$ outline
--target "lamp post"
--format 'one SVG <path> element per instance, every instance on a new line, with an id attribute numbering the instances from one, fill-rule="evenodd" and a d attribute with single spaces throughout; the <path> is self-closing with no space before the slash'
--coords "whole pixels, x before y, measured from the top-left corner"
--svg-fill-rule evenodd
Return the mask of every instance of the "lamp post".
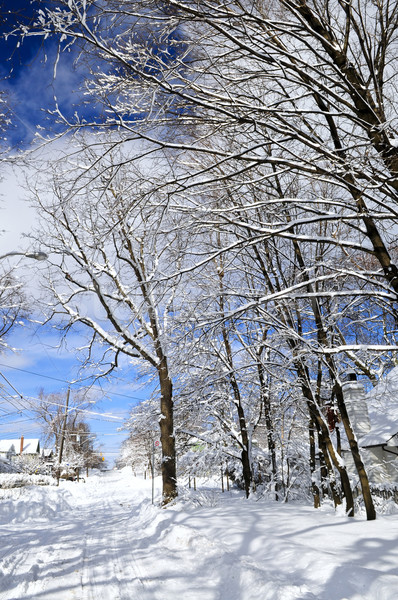
<path id="1" fill-rule="evenodd" d="M 23 296 L 18 294 L 18 286 L 15 292 L 15 286 L 13 286 L 15 265 L 9 269 L 9 273 L 5 272 L 0 274 L 0 280 L 2 285 L 4 284 L 4 289 L 7 303 L 12 300 L 11 305 L 1 306 L 0 307 L 2 311 L 2 326 L 0 329 L 0 345 L 6 347 L 6 345 L 2 340 L 2 336 L 10 331 L 10 329 L 16 321 L 20 310 L 23 304 Z M 24 252 L 20 251 L 13 251 L 0 255 L 0 261 L 10 257 L 19 256 L 40 261 L 48 260 L 48 256 L 45 252 L 38 250 L 40 251 L 28 251 Z M 10 299 L 6 293 L 8 288 L 12 289 Z M 2 303 L 3 295 L 3 291 L 0 286 L 0 300 Z M 10 382 L 6 382 L 16 391 Z M 18 395 L 22 397 L 18 391 Z M 22 435 L 20 440 L 23 440 Z M 1 376 L 5 379 L 4 375 Z"/>
<path id="2" fill-rule="evenodd" d="M 0 260 L 1 260 L 8 257 L 15 256 L 21 256 L 29 258 L 40 261 L 44 261 L 44 260 L 48 259 L 48 255 L 44 252 L 43 251 L 27 252 L 13 251 L 11 252 L 10 252 L 0 256 Z"/>

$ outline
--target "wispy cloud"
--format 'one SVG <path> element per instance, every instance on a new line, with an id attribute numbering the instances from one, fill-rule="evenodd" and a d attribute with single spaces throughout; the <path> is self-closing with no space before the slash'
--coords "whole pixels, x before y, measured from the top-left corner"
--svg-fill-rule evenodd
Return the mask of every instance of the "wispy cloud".
<path id="1" fill-rule="evenodd" d="M 53 117 L 49 117 L 49 111 L 54 111 L 57 105 L 64 114 L 71 118 L 82 99 L 82 95 L 79 91 L 84 75 L 81 69 L 75 69 L 74 65 L 75 57 L 73 51 L 64 55 L 62 62 L 58 66 L 55 78 L 54 66 L 56 62 L 57 46 L 55 41 L 46 43 L 44 48 L 36 51 L 35 57 L 18 66 L 10 75 L 9 70 L 11 66 L 10 61 L 4 61 L 0 69 L 1 88 L 8 96 L 12 124 L 10 129 L 7 133 L 10 146 L 26 147 L 32 142 L 38 126 L 44 129 L 44 134 L 58 129 Z M 29 37 L 22 43 L 29 44 Z"/>

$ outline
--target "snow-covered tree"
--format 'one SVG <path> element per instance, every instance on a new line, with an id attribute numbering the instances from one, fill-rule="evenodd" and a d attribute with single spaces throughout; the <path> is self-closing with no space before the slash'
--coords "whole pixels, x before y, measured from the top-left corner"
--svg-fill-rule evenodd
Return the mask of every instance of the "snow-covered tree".
<path id="1" fill-rule="evenodd" d="M 354 507 L 347 472 L 327 428 L 323 390 L 340 412 L 368 502 L 368 518 L 374 517 L 354 433 L 346 415 L 340 379 L 346 363 L 354 363 L 367 377 L 375 377 L 365 354 L 373 351 L 394 352 L 398 271 L 394 253 L 398 190 L 398 125 L 395 93 L 397 73 L 397 8 L 394 3 L 357 0 L 352 2 L 284 0 L 245 2 L 130 0 L 93 3 L 77 0 L 61 0 L 41 6 L 34 24 L 21 30 L 23 35 L 56 36 L 61 52 L 78 45 L 85 72 L 85 94 L 96 109 L 71 121 L 57 107 L 54 113 L 67 132 L 78 136 L 89 129 L 86 145 L 96 148 L 82 170 L 78 166 L 72 191 L 100 189 L 104 197 L 114 194 L 114 168 L 139 162 L 146 156 L 168 155 L 168 167 L 154 186 L 143 186 L 134 197 L 133 206 L 144 213 L 157 194 L 157 205 L 191 217 L 190 240 L 205 229 L 223 231 L 223 246 L 204 251 L 196 247 L 189 255 L 192 271 L 222 256 L 242 255 L 243 274 L 255 263 L 263 284 L 239 295 L 241 302 L 220 311 L 223 323 L 241 318 L 255 307 L 281 342 L 281 354 L 286 354 L 295 373 L 324 454 L 329 477 L 335 469 L 341 476 L 349 510 Z M 99 279 L 114 278 L 106 263 L 106 254 L 90 263 L 89 284 L 67 270 L 74 260 L 81 269 L 90 253 L 101 253 L 105 235 L 93 241 L 84 228 L 77 247 L 61 265 L 65 278 L 75 286 L 68 300 L 58 287 L 58 297 L 72 319 L 92 326 L 93 321 L 77 313 L 69 300 L 98 291 Z M 153 363 L 138 337 L 126 337 L 124 324 L 117 340 L 96 327 L 96 334 L 119 353 L 131 347 L 162 376 L 167 373 L 162 399 L 171 394 L 168 357 L 153 325 L 138 331 L 160 352 Z M 392 318 L 384 320 L 383 344 L 358 344 L 347 324 L 356 309 L 364 315 L 363 302 L 377 303 L 377 314 L 389 313 Z M 72 236 L 84 219 L 64 215 L 74 201 L 65 188 L 51 211 Z M 122 195 L 117 191 L 111 214 L 108 205 L 104 213 L 115 228 L 127 217 L 117 209 Z M 97 294 L 106 313 L 108 300 L 126 302 L 122 287 L 115 294 Z M 154 313 L 153 303 L 146 301 L 148 277 L 138 277 L 148 315 Z M 118 146 L 122 161 L 106 165 L 111 147 Z M 182 273 L 180 266 L 162 274 L 162 281 Z M 96 229 L 108 232 L 105 221 L 95 215 Z M 93 216 L 92 203 L 86 199 L 85 222 Z M 161 439 L 174 439 L 171 428 Z M 236 377 L 234 364 L 229 381 Z"/>
<path id="2" fill-rule="evenodd" d="M 27 316 L 27 304 L 22 282 L 15 277 L 15 269 L 12 267 L 6 267 L 0 258 L 0 352 L 8 349 L 7 337 L 15 326 Z"/>
<path id="3" fill-rule="evenodd" d="M 153 478 L 154 474 L 153 470 L 157 471 L 160 465 L 158 453 L 159 406 L 155 400 L 147 400 L 132 409 L 130 416 L 126 424 L 126 428 L 129 432 L 129 436 L 122 444 L 119 460 L 120 464 L 132 466 L 133 471 L 140 471 L 144 473 L 151 472 Z"/>
<path id="4" fill-rule="evenodd" d="M 120 143 L 136 139 L 145 139 L 155 146 L 190 152 L 189 174 L 180 176 L 179 185 L 200 188 L 214 184 L 221 164 L 226 177 L 237 189 L 248 170 L 262 183 L 276 171 L 296 173 L 300 176 L 300 191 L 293 203 L 304 208 L 300 222 L 329 221 L 335 224 L 335 238 L 325 238 L 326 243 L 343 247 L 350 253 L 355 249 L 375 256 L 383 271 L 366 275 L 375 278 L 396 294 L 398 290 L 397 269 L 390 252 L 389 224 L 395 221 L 398 161 L 395 89 L 396 68 L 397 10 L 394 3 L 356 0 L 348 5 L 330 0 L 321 2 L 280 0 L 271 3 L 231 1 L 226 4 L 177 0 L 124 0 L 122 11 L 120 2 L 110 1 L 105 5 L 76 0 L 61 0 L 41 7 L 32 29 L 24 28 L 23 34 L 56 35 L 60 41 L 60 49 L 69 49 L 71 43 L 80 44 L 88 68 L 86 90 L 95 102 L 103 105 L 106 112 L 93 116 L 92 123 L 64 121 L 69 131 L 81 127 L 116 128 L 121 132 Z M 324 198 L 324 206 L 310 208 L 324 181 L 338 193 L 338 199 Z M 363 244 L 342 236 L 338 230 L 343 219 L 364 240 Z M 276 221 L 262 235 L 282 235 Z M 202 157 L 210 159 L 204 171 Z"/>
<path id="5" fill-rule="evenodd" d="M 54 470 L 68 467 L 72 470 L 96 467 L 100 463 L 98 453 L 94 448 L 96 437 L 95 433 L 91 432 L 90 427 L 85 418 L 85 414 L 91 403 L 83 392 L 72 393 L 68 391 L 66 395 L 59 393 L 45 393 L 42 389 L 39 394 L 39 401 L 33 410 L 36 419 L 41 427 L 45 444 L 54 449 Z"/>
<path id="6" fill-rule="evenodd" d="M 53 197 L 37 194 L 37 201 L 42 214 L 46 216 L 37 235 L 53 258 L 46 287 L 51 300 L 47 308 L 49 316 L 58 319 L 62 314 L 63 320 L 61 324 L 67 332 L 72 325 L 88 333 L 87 355 L 92 362 L 98 361 L 100 376 L 110 372 L 121 362 L 126 360 L 149 373 L 157 380 L 160 399 L 159 421 L 162 450 L 163 499 L 166 504 L 177 494 L 176 480 L 173 399 L 173 369 L 170 345 L 173 328 L 173 318 L 178 278 L 173 275 L 179 259 L 177 224 L 155 194 L 144 204 L 140 202 L 142 195 L 150 194 L 150 182 L 148 177 L 127 165 L 123 167 L 123 156 L 112 150 L 112 135 L 109 140 L 109 154 L 106 160 L 98 156 L 96 175 L 85 167 L 84 160 L 91 161 L 93 157 L 91 145 L 81 148 L 77 161 L 63 162 L 53 180 Z"/>
<path id="7" fill-rule="evenodd" d="M 6 338 L 12 329 L 27 313 L 27 301 L 23 289 L 23 284 L 16 276 L 14 267 L 7 263 L 7 256 L 0 256 L 0 353 L 8 347 Z M 10 124 L 8 103 L 7 98 L 4 93 L 0 91 L 0 163 L 7 159 L 7 155 L 6 150 L 3 146 L 3 138 Z M 3 177 L 0 169 L 0 179 Z M 0 209 L 2 200 L 0 196 Z"/>

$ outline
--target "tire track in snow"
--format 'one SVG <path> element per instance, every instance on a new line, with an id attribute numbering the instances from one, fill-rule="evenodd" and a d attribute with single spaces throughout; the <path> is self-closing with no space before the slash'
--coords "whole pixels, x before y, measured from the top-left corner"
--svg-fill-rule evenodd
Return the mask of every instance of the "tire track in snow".
<path id="1" fill-rule="evenodd" d="M 87 488 L 73 488 L 73 495 L 61 494 L 68 502 L 63 502 L 58 511 L 37 519 L 35 514 L 26 522 L 5 523 L 2 527 L 4 544 L 0 550 L 0 600 L 157 600 L 155 596 L 144 583 L 148 579 L 141 572 L 141 565 L 135 554 L 139 551 L 136 540 L 142 537 L 142 532 L 137 531 L 134 514 L 136 506 L 128 488 L 115 487 L 110 476 L 107 481 L 103 479 L 93 480 Z M 57 497 L 54 493 L 52 500 L 56 503 Z"/>
<path id="2" fill-rule="evenodd" d="M 114 508 L 121 505 L 111 497 L 107 501 L 101 512 L 111 515 L 103 524 L 95 524 L 89 527 L 85 534 L 83 541 L 83 550 L 81 580 L 82 600 L 142 600 L 146 600 L 147 596 L 140 569 L 136 560 L 133 555 L 132 542 L 134 538 L 130 517 L 126 516 L 126 512 Z M 151 600 L 155 600 L 152 594 Z"/>
<path id="3" fill-rule="evenodd" d="M 131 520 L 129 517 L 129 527 L 124 526 L 125 519 L 122 520 L 123 534 L 116 537 L 116 529 L 112 527 L 112 544 L 113 558 L 116 570 L 121 576 L 120 580 L 121 596 L 120 600 L 131 600 L 131 586 L 134 585 L 134 596 L 135 600 L 145 600 L 146 596 L 146 590 L 143 581 L 142 573 L 137 561 L 134 557 L 133 549 L 131 548 L 133 537 L 131 533 Z M 120 549 L 120 539 L 122 539 L 124 545 L 132 549 L 128 555 Z"/>
<path id="4" fill-rule="evenodd" d="M 3 555 L 0 565 L 0 600 L 7 600 L 21 598 L 36 598 L 43 589 L 43 585 L 40 579 L 40 573 L 45 561 L 38 556 L 37 549 L 30 544 L 26 544 L 22 546 L 15 546 Z"/>

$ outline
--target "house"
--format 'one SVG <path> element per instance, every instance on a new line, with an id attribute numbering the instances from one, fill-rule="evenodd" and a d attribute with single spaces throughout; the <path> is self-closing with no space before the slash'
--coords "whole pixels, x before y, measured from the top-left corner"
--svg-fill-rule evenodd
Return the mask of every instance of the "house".
<path id="1" fill-rule="evenodd" d="M 53 461 L 55 458 L 55 453 L 53 448 L 43 448 L 41 452 L 41 454 L 42 458 L 46 461 Z"/>
<path id="2" fill-rule="evenodd" d="M 363 384 L 354 377 L 342 384 L 347 410 L 367 469 L 370 482 L 377 485 L 383 484 L 398 486 L 398 367 L 396 367 L 368 393 L 366 393 Z M 348 450 L 343 453 L 349 469 L 351 471 L 352 459 Z"/>
<path id="3" fill-rule="evenodd" d="M 9 461 L 18 456 L 31 457 L 40 457 L 40 443 L 39 439 L 26 439 L 22 436 L 18 439 L 0 440 L 0 458 L 3 458 Z"/>
<path id="4" fill-rule="evenodd" d="M 46 473 L 49 474 L 51 473 L 54 466 L 55 458 L 55 452 L 53 448 L 43 448 L 41 452 L 41 457 L 43 464 Z"/>

